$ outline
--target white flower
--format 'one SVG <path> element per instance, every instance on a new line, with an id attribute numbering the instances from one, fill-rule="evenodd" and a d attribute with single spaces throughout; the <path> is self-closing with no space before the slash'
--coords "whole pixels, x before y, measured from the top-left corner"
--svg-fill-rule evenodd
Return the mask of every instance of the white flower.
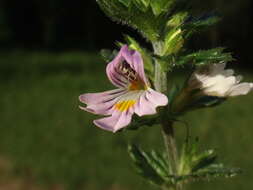
<path id="1" fill-rule="evenodd" d="M 214 64 L 209 66 L 205 66 L 198 69 L 193 73 L 189 81 L 188 82 L 189 87 L 192 89 L 199 89 L 205 94 L 209 96 L 226 97 L 236 96 L 241 95 L 245 95 L 249 93 L 253 88 L 253 83 L 248 83 L 246 82 L 240 83 L 241 79 L 242 81 L 242 76 L 233 76 L 234 72 L 232 69 L 225 69 L 226 65 L 225 63 L 220 63 L 222 64 Z"/>

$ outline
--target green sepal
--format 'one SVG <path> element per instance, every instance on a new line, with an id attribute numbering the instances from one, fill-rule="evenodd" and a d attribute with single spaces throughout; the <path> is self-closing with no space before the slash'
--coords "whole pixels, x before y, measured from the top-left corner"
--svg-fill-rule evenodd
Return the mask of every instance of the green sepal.
<path id="1" fill-rule="evenodd" d="M 178 94 L 172 102 L 171 110 L 171 114 L 174 115 L 180 116 L 186 113 L 187 112 L 199 109 L 206 108 L 210 108 L 215 107 L 223 103 L 228 99 L 226 98 L 213 96 L 199 95 L 197 94 L 201 91 L 200 90 L 196 90 L 188 91 L 184 88 L 182 90 L 177 91 Z"/>
<path id="2" fill-rule="evenodd" d="M 192 64 L 198 66 L 223 62 L 227 62 L 232 61 L 234 60 L 231 54 L 232 53 L 224 53 L 224 49 L 226 48 L 215 48 L 207 50 L 202 50 L 197 52 L 191 53 L 185 56 L 182 56 L 176 60 L 176 65 L 180 66 L 188 64 Z"/>
<path id="3" fill-rule="evenodd" d="M 154 70 L 153 59 L 150 52 L 146 49 L 140 46 L 140 44 L 133 38 L 127 35 L 126 34 L 125 39 L 129 46 L 129 48 L 137 51 L 141 54 L 143 59 L 145 72 L 152 81 L 154 78 Z"/>
<path id="4" fill-rule="evenodd" d="M 203 96 L 193 101 L 191 105 L 189 105 L 189 109 L 196 109 L 208 107 L 213 107 L 217 106 L 221 104 L 225 101 L 227 100 L 227 98 L 212 96 Z"/>
<path id="5" fill-rule="evenodd" d="M 161 186 L 165 184 L 169 184 L 171 180 L 169 173 L 169 167 L 166 161 L 166 160 L 165 156 L 154 151 L 148 152 L 144 151 L 138 147 L 134 145 L 130 145 L 129 144 L 128 149 L 129 154 L 133 161 L 135 165 L 137 173 L 143 177 L 151 183 L 156 185 Z"/>

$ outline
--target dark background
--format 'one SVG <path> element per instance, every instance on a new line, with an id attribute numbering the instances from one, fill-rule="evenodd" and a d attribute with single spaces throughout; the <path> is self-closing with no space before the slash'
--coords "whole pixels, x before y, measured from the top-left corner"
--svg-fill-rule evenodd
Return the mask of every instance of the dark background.
<path id="1" fill-rule="evenodd" d="M 27 0 L 23 1 L 17 0 L 0 0 L 0 49 L 7 50 L 21 48 L 33 50 L 46 50 L 53 51 L 80 50 L 91 51 L 98 50 L 102 48 L 112 48 L 112 44 L 117 40 L 122 40 L 122 33 L 129 34 L 136 36 L 132 30 L 112 22 L 107 18 L 99 8 L 94 0 L 77 0 L 73 1 L 65 0 Z M 189 47 L 194 49 L 203 48 L 208 48 L 218 46 L 223 46 L 228 47 L 228 50 L 234 52 L 234 55 L 240 63 L 240 65 L 251 67 L 252 58 L 251 53 L 251 45 L 253 28 L 252 14 L 253 2 L 249 0 L 194 0 L 190 2 L 193 8 L 193 12 L 198 13 L 204 13 L 211 10 L 217 11 L 224 18 L 221 22 L 210 30 L 201 34 L 197 34 L 189 44 Z"/>

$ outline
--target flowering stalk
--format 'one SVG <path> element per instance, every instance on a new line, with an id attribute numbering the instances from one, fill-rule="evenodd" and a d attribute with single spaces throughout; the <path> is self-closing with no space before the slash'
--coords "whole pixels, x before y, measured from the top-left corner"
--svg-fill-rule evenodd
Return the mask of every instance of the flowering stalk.
<path id="1" fill-rule="evenodd" d="M 159 124 L 161 125 L 166 151 L 166 156 L 154 150 L 149 153 L 134 145 L 129 145 L 128 150 L 139 174 L 151 183 L 165 190 L 182 190 L 184 184 L 197 180 L 208 180 L 219 176 L 232 177 L 239 173 L 238 169 L 225 167 L 221 164 L 216 163 L 216 154 L 214 150 L 199 152 L 197 146 L 197 141 L 192 143 L 189 139 L 184 143 L 179 156 L 176 144 L 173 125 L 174 121 L 185 112 L 201 108 L 216 106 L 232 96 L 244 95 L 253 90 L 253 83 L 240 83 L 241 77 L 234 77 L 232 70 L 225 70 L 225 63 L 233 60 L 231 53 L 224 53 L 222 48 L 217 48 L 195 52 L 188 54 L 183 50 L 184 44 L 194 33 L 216 23 L 220 19 L 212 14 L 206 14 L 199 17 L 192 17 L 188 11 L 179 10 L 181 3 L 175 0 L 97 0 L 98 4 L 105 13 L 115 21 L 120 22 L 138 30 L 153 46 L 154 53 L 142 47 L 133 38 L 127 37 L 127 46 L 120 43 L 121 49 L 114 58 L 114 53 L 108 57 L 106 71 L 108 78 L 117 89 L 98 93 L 83 93 L 78 99 L 87 106 L 80 106 L 81 109 L 95 114 L 106 116 L 94 121 L 95 125 L 105 130 L 113 132 L 118 132 L 131 125 L 131 121 L 138 123 L 139 116 L 147 116 L 144 122 L 139 122 L 139 126 Z M 169 89 L 167 85 L 169 72 L 173 71 L 173 68 L 184 65 L 194 65 L 196 69 L 191 78 L 187 80 L 183 88 L 177 90 Z M 158 113 L 157 107 L 162 107 Z M 153 115 L 151 119 L 148 115 Z"/>

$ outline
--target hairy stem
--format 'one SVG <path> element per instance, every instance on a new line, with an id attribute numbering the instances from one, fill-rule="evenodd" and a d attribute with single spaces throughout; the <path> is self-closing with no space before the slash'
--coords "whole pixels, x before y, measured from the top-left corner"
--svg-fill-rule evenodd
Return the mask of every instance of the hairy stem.
<path id="1" fill-rule="evenodd" d="M 162 133 L 164 140 L 165 146 L 167 153 L 170 165 L 170 169 L 172 174 L 177 174 L 178 172 L 178 154 L 176 145 L 174 135 L 173 123 L 170 121 L 163 121 L 162 126 Z"/>
<path id="2" fill-rule="evenodd" d="M 178 174 L 178 155 L 177 148 L 174 135 L 173 122 L 173 121 L 168 120 L 167 116 L 163 117 L 162 115 L 161 120 L 162 132 L 166 149 L 167 155 L 169 162 L 171 174 L 176 175 Z M 155 66 L 155 80 L 154 84 L 157 91 L 163 92 L 166 93 L 167 91 L 167 77 L 166 73 L 162 71 L 161 67 L 158 61 L 156 61 Z M 160 55 L 162 51 L 161 50 L 161 46 L 158 45 L 160 44 L 154 44 L 154 48 L 155 54 Z M 176 183 L 173 187 L 169 186 L 168 190 L 182 190 L 182 186 Z"/>

